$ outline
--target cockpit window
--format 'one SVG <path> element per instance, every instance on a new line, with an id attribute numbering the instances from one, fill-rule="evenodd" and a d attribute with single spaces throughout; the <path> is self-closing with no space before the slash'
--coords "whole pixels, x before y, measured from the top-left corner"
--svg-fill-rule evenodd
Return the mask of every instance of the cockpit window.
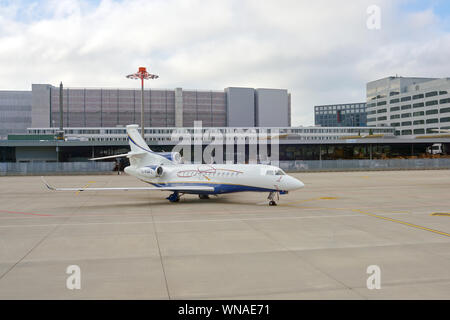
<path id="1" fill-rule="evenodd" d="M 280 169 L 276 171 L 275 175 L 285 175 L 284 171 Z"/>
<path id="2" fill-rule="evenodd" d="M 266 175 L 274 175 L 274 171 L 272 170 L 267 170 L 266 173 Z"/>

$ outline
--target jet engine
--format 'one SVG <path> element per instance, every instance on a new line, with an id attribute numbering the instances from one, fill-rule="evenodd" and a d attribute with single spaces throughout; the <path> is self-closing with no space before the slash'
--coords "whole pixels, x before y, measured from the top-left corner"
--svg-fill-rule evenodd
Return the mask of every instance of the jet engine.
<path id="1" fill-rule="evenodd" d="M 160 177 L 164 174 L 164 170 L 162 166 L 148 166 L 141 168 L 139 171 L 140 174 L 147 177 L 154 178 Z"/>
<path id="2" fill-rule="evenodd" d="M 157 154 L 177 164 L 181 163 L 182 162 L 180 153 L 178 152 L 158 152 Z"/>

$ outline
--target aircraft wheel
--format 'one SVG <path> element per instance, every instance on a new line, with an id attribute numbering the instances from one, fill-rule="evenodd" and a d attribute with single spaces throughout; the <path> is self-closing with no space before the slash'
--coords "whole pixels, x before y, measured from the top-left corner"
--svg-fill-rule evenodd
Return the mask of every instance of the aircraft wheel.
<path id="1" fill-rule="evenodd" d="M 178 202 L 180 201 L 180 197 L 178 193 L 176 192 L 173 193 L 169 196 L 165 199 L 167 199 L 171 202 Z"/>
<path id="2" fill-rule="evenodd" d="M 269 203 L 269 206 L 275 206 L 278 204 L 274 201 L 272 199 Z"/>
<path id="3" fill-rule="evenodd" d="M 209 199 L 209 195 L 205 194 L 199 194 L 199 198 L 202 199 Z"/>

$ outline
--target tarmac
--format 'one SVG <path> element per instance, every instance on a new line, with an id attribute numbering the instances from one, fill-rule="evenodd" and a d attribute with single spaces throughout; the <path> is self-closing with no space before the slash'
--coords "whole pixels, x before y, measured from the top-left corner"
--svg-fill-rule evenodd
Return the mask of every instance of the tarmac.
<path id="1" fill-rule="evenodd" d="M 169 203 L 165 198 L 170 193 L 158 191 L 136 191 L 57 192 L 46 189 L 39 177 L 0 177 L 0 299 L 450 299 L 450 170 L 432 170 L 425 171 L 292 173 L 305 183 L 305 188 L 281 197 L 277 207 L 268 207 L 265 193 L 238 193 L 201 200 L 195 195 L 185 195 L 179 203 Z M 128 186 L 143 186 L 142 182 L 125 175 L 79 176 L 49 176 L 48 182 L 59 187 L 88 186 L 97 187 Z M 73 289 L 73 274 L 67 273 L 68 266 L 79 266 L 80 289 Z"/>

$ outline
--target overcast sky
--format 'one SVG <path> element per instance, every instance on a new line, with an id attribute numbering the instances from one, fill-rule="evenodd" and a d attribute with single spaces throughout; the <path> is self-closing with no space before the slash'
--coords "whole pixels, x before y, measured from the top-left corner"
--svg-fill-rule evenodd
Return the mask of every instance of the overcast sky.
<path id="1" fill-rule="evenodd" d="M 66 0 L 31 1 L 0 1 L 0 90 L 31 90 L 31 83 L 48 83 L 57 86 L 61 80 L 67 87 L 138 87 L 138 81 L 126 79 L 125 75 L 135 72 L 139 66 L 146 66 L 150 71 L 159 75 L 160 79 L 148 81 L 146 85 L 155 88 L 175 88 L 217 90 L 230 86 L 245 86 L 259 88 L 286 88 L 292 95 L 292 125 L 313 125 L 313 105 L 365 101 L 365 82 L 392 75 L 435 77 L 450 77 L 450 1 L 400 0 L 309 0 L 199 1 L 177 0 L 72 1 Z M 367 8 L 374 4 L 381 8 L 381 29 L 367 29 Z"/>

